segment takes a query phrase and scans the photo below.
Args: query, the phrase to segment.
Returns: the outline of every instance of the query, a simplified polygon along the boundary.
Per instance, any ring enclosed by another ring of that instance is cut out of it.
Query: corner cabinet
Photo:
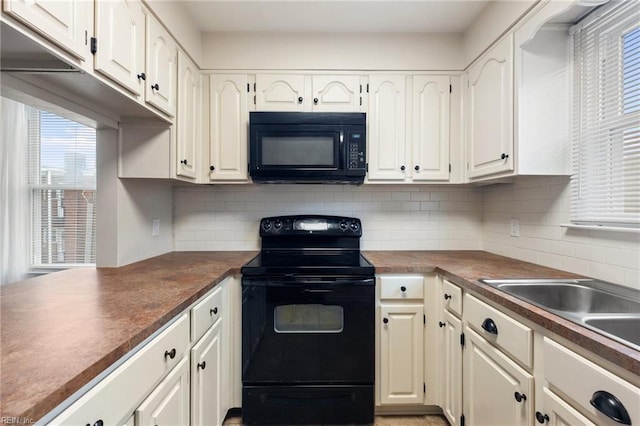
[[[98,45],[94,58],[94,67],[96,71],[108,77],[121,85],[137,97],[144,95],[146,74],[145,69],[145,28],[146,12],[140,0],[110,0],[95,2],[95,32]]]
[[[467,176],[471,179],[498,173],[512,171],[514,167],[513,132],[513,34],[509,34],[482,56],[469,68],[467,76],[467,98],[468,102],[467,119]]]
[[[178,97],[176,128],[176,175],[191,179],[196,179],[198,173],[199,149],[202,143],[200,130],[201,124],[201,77],[199,69],[183,52],[178,51],[178,76],[177,99]]]
[[[205,166],[209,173],[207,181],[213,182],[218,181],[244,182],[248,181],[248,161],[247,157],[248,149],[248,120],[249,116],[248,103],[248,95],[249,87],[248,76],[243,74],[218,74],[210,76],[210,85],[209,106],[210,110],[209,131],[209,163]]]
[[[85,0],[69,0],[65,1],[53,0],[3,0],[3,7],[4,12],[25,24],[81,61],[87,61],[91,56],[89,39],[93,34],[93,12],[94,2]]]

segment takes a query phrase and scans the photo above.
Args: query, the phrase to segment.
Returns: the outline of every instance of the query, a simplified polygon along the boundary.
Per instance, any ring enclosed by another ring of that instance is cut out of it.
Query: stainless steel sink
[[[480,281],[523,300],[620,342],[640,351],[640,291],[597,280],[585,279],[576,280],[556,279],[506,279],[502,280],[482,279]]]

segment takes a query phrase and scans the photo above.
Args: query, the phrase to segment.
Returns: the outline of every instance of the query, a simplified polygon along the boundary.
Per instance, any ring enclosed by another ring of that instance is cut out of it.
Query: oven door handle
[[[304,292],[313,293],[330,293],[334,291],[335,290],[329,289],[303,289]]]

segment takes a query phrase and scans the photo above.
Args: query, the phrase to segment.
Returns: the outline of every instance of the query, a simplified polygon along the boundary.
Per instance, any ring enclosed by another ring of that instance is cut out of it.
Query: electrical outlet
[[[519,219],[517,218],[511,218],[510,225],[510,236],[513,237],[519,237],[520,231],[520,226]]]
[[[158,219],[153,219],[152,222],[152,236],[155,237],[160,235],[160,220]]]

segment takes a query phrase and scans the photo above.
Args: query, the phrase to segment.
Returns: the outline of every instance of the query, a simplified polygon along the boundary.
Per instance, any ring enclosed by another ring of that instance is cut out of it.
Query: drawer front
[[[599,425],[618,425],[625,422],[616,422],[598,410],[592,403],[598,405],[605,400],[611,401],[610,394],[618,400],[613,404],[617,407],[623,406],[631,422],[626,424],[640,425],[640,389],[574,352],[550,339],[545,336],[544,341],[544,376],[550,387],[572,400],[572,404],[581,411],[588,414]],[[620,414],[620,408],[616,410]]]
[[[189,348],[189,318],[186,312],[155,338],[142,348],[61,414],[49,424],[55,425],[78,424],[93,424],[100,420],[106,425],[113,424],[120,424],[128,418],[136,407],[147,395],[186,354]]]
[[[533,364],[532,349],[532,341],[533,335],[532,330],[512,318],[489,305],[466,293],[464,304],[464,315],[468,324],[476,330],[489,341],[500,348],[525,366],[531,368]]]
[[[424,295],[424,278],[421,276],[406,276],[382,276],[380,279],[381,295],[381,299],[392,299],[396,300],[411,299],[423,299]]]
[[[463,315],[462,314],[462,292],[461,288],[453,284],[446,280],[443,280],[443,295],[444,307],[451,312],[459,316]]]
[[[221,316],[222,308],[222,293],[223,283],[219,283],[214,290],[207,295],[191,309],[191,341],[194,343],[202,337],[205,333],[217,320]]]

